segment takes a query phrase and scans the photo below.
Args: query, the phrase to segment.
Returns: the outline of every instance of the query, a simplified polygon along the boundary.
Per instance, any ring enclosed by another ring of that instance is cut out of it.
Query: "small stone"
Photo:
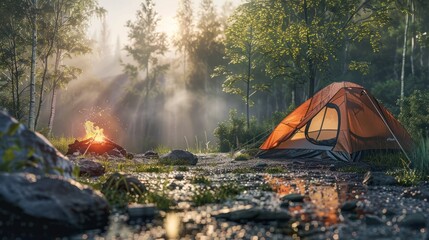
[[[82,159],[78,161],[77,162],[77,163],[79,167],[80,173],[79,171],[80,176],[86,176],[91,177],[100,176],[104,174],[105,173],[105,169],[103,165],[97,162],[93,161],[89,159]]]
[[[365,222],[368,226],[369,225],[375,226],[384,224],[383,220],[378,217],[379,216],[371,215],[366,215],[365,218]]]
[[[255,169],[264,169],[269,165],[266,163],[259,163],[254,166],[252,167]]]
[[[145,204],[147,205],[139,204],[130,204],[128,207],[128,214],[130,219],[151,219],[158,215],[159,211],[158,210],[154,204]]]
[[[303,202],[304,198],[304,196],[299,194],[289,194],[287,195],[282,197],[281,199],[282,201],[299,202]]]
[[[289,201],[285,201],[281,203],[280,206],[282,208],[288,208],[290,204],[289,205]]]
[[[337,169],[335,165],[333,164],[332,163],[329,167],[329,170],[332,171],[336,171]]]
[[[357,207],[357,205],[358,201],[352,200],[353,201],[348,201],[344,202],[344,203],[341,207],[341,211],[348,212],[355,210]]]
[[[147,151],[142,155],[146,158],[159,158],[158,152],[157,154],[156,152],[149,150],[151,151]]]
[[[412,214],[408,214],[400,217],[399,220],[399,225],[405,227],[406,227],[417,230],[421,229],[426,227],[426,219],[423,213],[413,213]]]
[[[168,184],[168,189],[171,190],[175,190],[178,186],[176,183],[172,182],[169,186]]]
[[[182,174],[177,174],[173,177],[177,180],[183,180],[184,179],[184,175]]]
[[[236,210],[228,210],[230,209],[223,210],[219,213],[215,213],[212,215],[216,218],[220,218],[232,221],[240,222],[259,221],[277,221],[281,222],[282,221],[287,221],[291,219],[290,214],[286,211],[275,211],[254,207],[249,208]]]

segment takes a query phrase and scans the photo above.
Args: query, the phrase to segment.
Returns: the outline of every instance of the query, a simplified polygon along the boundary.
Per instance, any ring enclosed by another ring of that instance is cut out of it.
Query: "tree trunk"
[[[35,130],[35,95],[36,67],[37,36],[37,26],[36,22],[37,16],[37,0],[33,0],[32,27],[32,51],[31,62],[30,83],[30,102],[29,109],[28,128],[33,131]]]
[[[61,54],[62,54],[61,50],[57,48],[55,63],[54,72],[55,72],[55,76],[52,88],[52,92],[51,103],[50,114],[48,124],[48,134],[52,136],[53,127],[56,111],[57,91],[57,84],[60,80],[59,73],[59,67],[61,63]]]
[[[45,92],[44,88],[48,71],[48,60],[50,53],[48,55],[48,52],[44,58],[44,68],[42,77],[41,82],[40,90],[39,95],[39,99],[38,103],[37,112],[35,118],[34,128],[37,129],[38,121],[43,103],[44,99],[44,92]]]
[[[415,29],[414,25],[415,21],[414,6],[414,1],[411,1],[411,35],[412,33],[411,40],[410,57],[411,71],[413,78],[415,75],[414,56],[415,42]]]
[[[402,104],[404,97],[404,86],[405,68],[406,51],[407,45],[407,35],[409,24],[409,16],[407,12],[405,18],[404,36],[404,40],[402,52],[402,59],[401,78],[401,83],[400,102],[400,108],[402,112]]]

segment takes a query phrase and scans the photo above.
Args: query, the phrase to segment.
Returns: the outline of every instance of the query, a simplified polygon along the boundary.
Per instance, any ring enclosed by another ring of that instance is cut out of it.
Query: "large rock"
[[[195,155],[187,151],[181,150],[173,150],[167,154],[163,155],[160,157],[159,162],[163,164],[180,165],[196,165],[198,161],[198,157]]]
[[[47,139],[40,134],[30,131],[16,120],[4,112],[0,111],[0,171],[15,172],[31,172],[35,174],[42,175],[46,173],[71,177],[73,170],[73,164],[55,148],[52,145]]]
[[[82,176],[86,176],[91,177],[100,176],[104,174],[105,173],[105,169],[103,165],[97,162],[87,159],[79,159],[78,161],[77,159],[77,164],[79,167],[80,172],[78,173]]]
[[[48,233],[51,237],[57,234],[62,235],[89,229],[100,228],[106,225],[108,221],[109,209],[108,204],[104,199],[99,192],[94,191],[89,188],[82,185],[75,181],[58,176],[39,176],[29,173],[0,173],[0,236],[20,236],[19,234],[33,234],[37,237],[44,235],[40,232]],[[31,235],[27,235],[30,239]]]

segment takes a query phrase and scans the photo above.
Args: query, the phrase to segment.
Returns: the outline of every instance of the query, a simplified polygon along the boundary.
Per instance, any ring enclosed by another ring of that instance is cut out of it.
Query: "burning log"
[[[92,154],[101,155],[106,153],[110,155],[119,157],[123,156],[127,156],[127,151],[122,147],[104,136],[103,140],[99,141],[99,140],[95,141],[93,137],[82,141],[75,140],[74,144],[70,144],[68,150],[67,155],[69,155],[77,153],[82,155],[88,153]]]
[[[103,132],[104,130],[99,127],[94,125],[94,123],[90,121],[86,121],[84,125],[86,133],[86,140],[81,141],[75,140],[74,144],[70,144],[68,150],[67,155],[69,155],[77,153],[83,155],[88,153],[92,154],[101,155],[106,153],[113,156],[124,157],[122,156],[129,157],[132,155],[131,154],[127,154],[126,150],[122,147],[106,137]]]

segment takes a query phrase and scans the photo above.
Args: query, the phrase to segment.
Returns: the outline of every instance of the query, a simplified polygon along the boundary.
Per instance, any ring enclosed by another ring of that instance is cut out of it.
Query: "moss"
[[[337,170],[341,172],[358,173],[365,173],[369,170],[365,168],[360,166],[345,166],[340,168]]]
[[[172,166],[168,166],[156,164],[139,164],[135,169],[136,172],[141,172],[160,173],[168,173],[173,171],[173,167]]]
[[[240,155],[235,156],[234,160],[239,161],[245,161],[251,159],[250,155],[246,153],[241,153],[243,154],[238,154]]]
[[[254,170],[250,168],[235,168],[237,169],[233,169],[232,172],[232,173],[237,174],[255,173],[255,170]]]
[[[178,166],[177,169],[177,171],[184,172],[188,172],[189,170],[189,168],[185,166]]]

